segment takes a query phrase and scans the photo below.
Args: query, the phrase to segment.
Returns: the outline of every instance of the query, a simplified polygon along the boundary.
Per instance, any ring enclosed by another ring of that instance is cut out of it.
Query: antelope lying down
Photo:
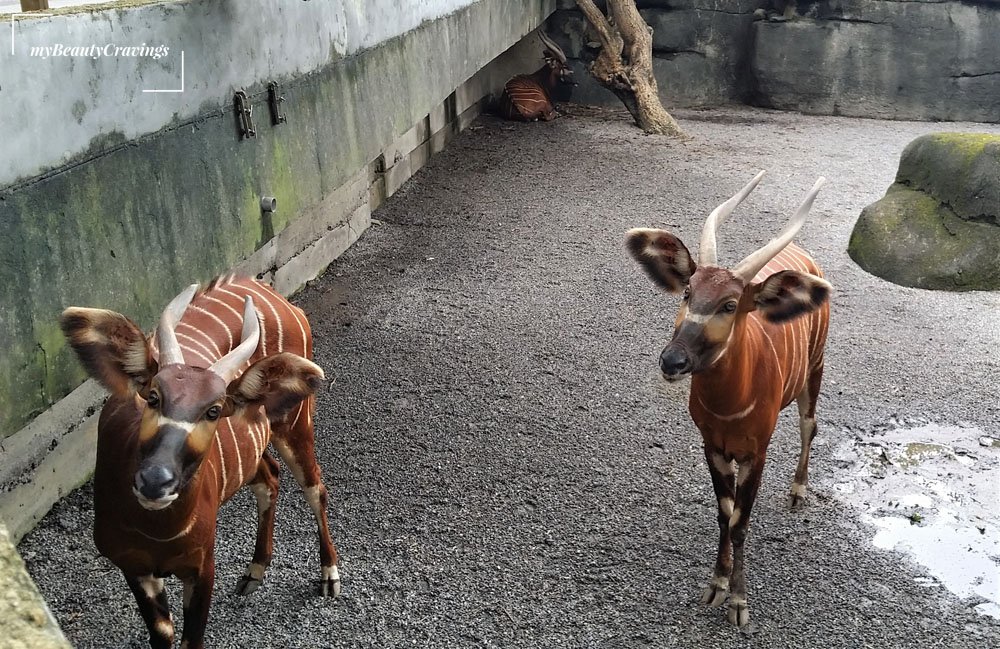
[[[535,121],[539,119],[550,121],[558,115],[554,106],[553,94],[560,85],[575,85],[572,78],[573,72],[562,49],[543,32],[539,30],[539,35],[545,47],[544,53],[545,64],[533,74],[515,76],[506,83],[500,102],[500,114],[506,118],[512,120]]]
[[[740,191],[713,211],[704,225],[697,263],[679,238],[659,229],[631,229],[626,240],[629,251],[653,281],[670,293],[684,293],[671,341],[661,353],[659,363],[664,378],[670,382],[691,375],[689,411],[704,440],[704,451],[717,498],[720,537],[713,579],[702,595],[702,603],[715,607],[723,602],[729,590],[728,620],[739,627],[749,622],[743,551],[752,509],[760,483],[767,450],[780,411],[796,400],[800,417],[801,451],[791,490],[791,507],[798,508],[805,498],[810,447],[817,430],[815,412],[824,365],[824,347],[828,330],[830,286],[809,254],[792,243],[825,180],[819,178],[781,234],[730,270],[716,265],[716,234],[718,227],[760,182],[763,171]]]
[[[315,458],[312,416],[315,391],[323,379],[323,371],[311,361],[312,341],[306,316],[269,287],[249,279],[219,278],[201,292],[195,284],[176,297],[163,312],[154,340],[147,340],[137,325],[114,311],[70,307],[62,314],[61,328],[88,373],[112,393],[99,418],[97,460],[94,478],[95,540],[98,550],[120,568],[137,602],[154,648],[171,648],[175,634],[162,579],[171,574],[181,579],[184,587],[182,648],[202,648],[214,579],[214,546],[218,506],[248,482],[257,499],[258,523],[254,556],[236,591],[247,595],[259,586],[271,557],[279,466],[266,449],[270,440],[301,486],[318,522],[323,595],[340,593],[336,551],[330,537],[326,514],[326,493]]]

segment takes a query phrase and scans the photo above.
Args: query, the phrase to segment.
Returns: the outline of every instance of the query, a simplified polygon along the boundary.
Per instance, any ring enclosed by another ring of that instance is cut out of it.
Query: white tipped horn
[[[705,222],[699,247],[698,265],[712,266],[717,265],[717,251],[716,236],[718,229],[739,204],[748,196],[759,183],[766,173],[765,169],[758,174],[736,194],[715,209]]]
[[[251,297],[247,296],[245,300],[241,338],[240,344],[220,359],[213,363],[209,369],[224,379],[227,383],[235,379],[243,365],[252,357],[258,346],[260,335],[260,326],[255,308]]]
[[[184,364],[183,354],[174,330],[194,296],[199,287],[199,284],[192,284],[174,298],[167,306],[161,315],[156,334],[157,345],[159,350],[159,356],[158,363],[160,367],[172,364]]]
[[[803,225],[815,199],[820,190],[826,182],[825,177],[819,177],[797,210],[790,219],[788,223],[778,236],[772,239],[760,249],[750,254],[731,271],[746,282],[750,282],[759,271],[775,256],[790,243]]]
[[[540,30],[539,33],[540,38],[545,46],[565,65],[567,62],[567,58],[561,47],[552,40],[544,31]]]

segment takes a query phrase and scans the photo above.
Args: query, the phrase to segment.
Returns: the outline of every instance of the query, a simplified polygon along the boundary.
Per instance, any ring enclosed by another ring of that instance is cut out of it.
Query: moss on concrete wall
[[[7,370],[0,375],[0,439],[13,433],[85,378],[58,332],[57,317],[67,305],[90,305],[122,311],[148,329],[163,306],[184,284],[210,279],[255,251],[298,217],[299,213],[343,184],[473,74],[540,23],[553,8],[548,0],[533,0],[516,6],[499,0],[484,0],[375,47],[283,84],[287,123],[271,127],[263,84],[246,90],[252,97],[258,137],[246,140],[238,138],[232,106],[212,108],[195,120],[175,124],[156,134],[117,146],[108,153],[0,194],[0,335],[0,363]],[[278,198],[277,212],[264,215],[258,206],[261,194]]]

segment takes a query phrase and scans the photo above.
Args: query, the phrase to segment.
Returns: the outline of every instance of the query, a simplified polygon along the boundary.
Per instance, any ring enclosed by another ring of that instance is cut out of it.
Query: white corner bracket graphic
[[[185,73],[184,50],[181,50],[181,70],[180,89],[143,89],[142,93],[183,93],[185,88]]]
[[[43,14],[32,12],[13,12],[11,15],[11,56],[15,56],[15,19],[22,17],[51,17],[55,14]]]

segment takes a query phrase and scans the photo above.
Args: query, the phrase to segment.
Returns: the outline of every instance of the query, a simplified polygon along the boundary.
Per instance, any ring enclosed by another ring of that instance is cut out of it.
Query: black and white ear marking
[[[832,289],[831,284],[824,279],[810,274],[792,270],[784,270],[770,276],[757,286],[754,303],[768,321],[775,323],[783,323],[815,310],[828,300]]]
[[[323,370],[311,361],[291,353],[283,352],[278,354],[260,359],[229,385],[227,390],[233,405],[230,412],[240,406],[248,404],[263,405],[269,417],[277,419],[284,415],[305,398],[315,393],[321,386],[324,379]]]
[[[60,319],[60,326],[70,346],[76,353],[87,373],[111,392],[125,397],[147,384],[157,371],[157,365],[147,344],[144,334],[136,324],[123,315],[108,310],[71,307],[65,310]]]
[[[655,283],[671,293],[678,293],[683,290],[696,269],[696,264],[688,250],[678,238],[668,232],[656,229],[637,228],[629,231],[626,235],[626,245],[631,255]]]

